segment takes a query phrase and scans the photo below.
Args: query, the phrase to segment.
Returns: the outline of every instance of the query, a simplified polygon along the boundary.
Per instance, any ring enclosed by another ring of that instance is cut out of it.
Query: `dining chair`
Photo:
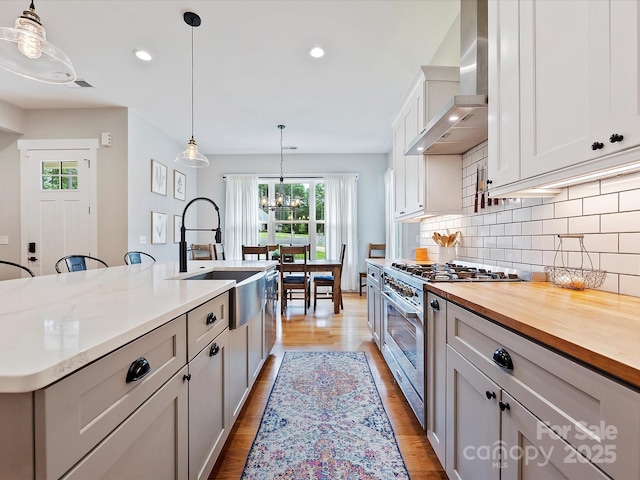
[[[87,270],[86,260],[91,260],[106,267],[109,267],[104,261],[98,258],[92,256],[86,255],[71,255],[60,258],[55,265],[55,269],[57,273],[62,273],[59,266],[63,263],[65,264],[69,272],[82,271]]]
[[[305,316],[310,305],[310,280],[307,262],[308,262],[310,249],[308,245],[302,245],[298,246],[280,246],[280,265],[279,267],[282,292],[281,299],[281,315],[287,307],[287,300],[294,300],[293,292],[300,291],[303,293],[302,299],[304,300],[304,310]],[[294,261],[285,261],[286,258],[290,258]]]
[[[124,256],[124,260],[126,265],[137,264],[141,264],[143,259],[147,257],[150,259],[153,264],[157,260],[151,255],[147,253],[139,251],[128,251]]]
[[[369,243],[368,247],[368,251],[367,258],[386,258],[386,244]],[[362,296],[362,290],[367,284],[367,271],[363,272],[359,272],[359,296]]]
[[[213,246],[210,244],[191,244],[191,260],[214,260]]]
[[[246,256],[251,256],[251,259],[254,259],[254,255],[257,260],[262,259],[259,257],[264,256],[264,260],[268,260],[269,254],[268,248],[266,245],[260,246],[250,246],[242,245],[242,260],[247,260]]]
[[[316,309],[318,297],[318,287],[325,287],[329,289],[326,293],[326,295],[322,294],[319,298],[324,299],[334,299],[334,275],[320,275],[313,278],[314,294],[313,293],[314,301],[314,310]],[[346,249],[346,244],[342,244],[340,256],[340,265],[339,281],[341,278],[343,268]],[[340,305],[342,309],[344,309],[342,296],[342,292],[340,292]]]
[[[224,247],[223,244],[212,244],[213,256],[215,260],[226,260],[225,255]]]
[[[0,264],[6,265],[20,269],[27,272],[31,277],[34,277],[35,275],[32,270],[31,271],[28,267],[12,262],[8,261],[0,260]]]

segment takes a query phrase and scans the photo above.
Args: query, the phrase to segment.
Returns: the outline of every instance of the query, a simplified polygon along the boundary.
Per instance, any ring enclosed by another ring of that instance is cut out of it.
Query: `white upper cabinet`
[[[427,124],[459,90],[459,67],[423,66],[405,97],[402,108],[393,126],[393,153],[395,188],[395,216],[397,220],[411,219],[426,214],[425,210],[435,206],[439,207],[443,204],[441,196],[434,204],[429,183],[434,184],[435,179],[430,181],[426,176],[436,167],[428,167],[428,156],[420,155],[405,155],[405,151]],[[452,155],[452,165],[446,169],[447,177],[438,179],[438,185],[452,181],[454,182],[447,193],[453,204],[445,203],[443,211],[434,213],[456,212],[461,210],[461,187],[459,192],[454,188],[457,183],[461,185],[462,169],[459,155]],[[444,174],[443,169],[439,168],[439,174]],[[454,178],[449,179],[452,171]]]
[[[615,0],[591,0],[587,2],[528,0],[505,2],[489,0],[489,171],[493,196],[507,195],[631,162],[638,156],[631,150],[640,145],[640,100],[638,80],[638,33],[639,15],[638,2]]]

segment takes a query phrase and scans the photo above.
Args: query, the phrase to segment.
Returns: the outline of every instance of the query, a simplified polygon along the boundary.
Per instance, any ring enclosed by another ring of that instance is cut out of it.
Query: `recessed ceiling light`
[[[325,53],[323,49],[321,47],[317,46],[312,48],[309,51],[309,55],[313,57],[314,58],[319,58],[323,57]]]
[[[153,59],[152,55],[148,52],[144,50],[138,49],[137,49],[133,51],[133,54],[139,59],[146,62],[150,61]]]

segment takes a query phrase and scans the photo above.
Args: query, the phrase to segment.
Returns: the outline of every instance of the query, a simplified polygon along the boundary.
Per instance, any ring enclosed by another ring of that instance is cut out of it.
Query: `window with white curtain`
[[[260,208],[259,227],[259,245],[292,244],[310,244],[310,255],[312,259],[325,259],[325,237],[324,178],[295,178],[296,182],[284,182],[281,186],[278,178],[259,178],[258,184],[259,196],[257,202],[261,202],[262,198],[267,198],[269,206],[274,204],[276,194],[282,186],[286,205],[297,196],[300,200],[300,207],[293,211],[287,208],[278,208],[274,210],[267,208]]]

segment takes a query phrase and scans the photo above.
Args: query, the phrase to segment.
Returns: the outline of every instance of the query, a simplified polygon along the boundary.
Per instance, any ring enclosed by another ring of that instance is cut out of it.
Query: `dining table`
[[[316,259],[316,260],[307,260],[307,271],[313,273],[326,272],[330,272],[334,279],[333,288],[333,299],[334,313],[336,314],[340,313],[341,284],[340,271],[342,265],[339,259]],[[302,269],[303,262],[300,260],[296,260],[292,262],[286,262],[288,271],[295,271],[298,265]]]

